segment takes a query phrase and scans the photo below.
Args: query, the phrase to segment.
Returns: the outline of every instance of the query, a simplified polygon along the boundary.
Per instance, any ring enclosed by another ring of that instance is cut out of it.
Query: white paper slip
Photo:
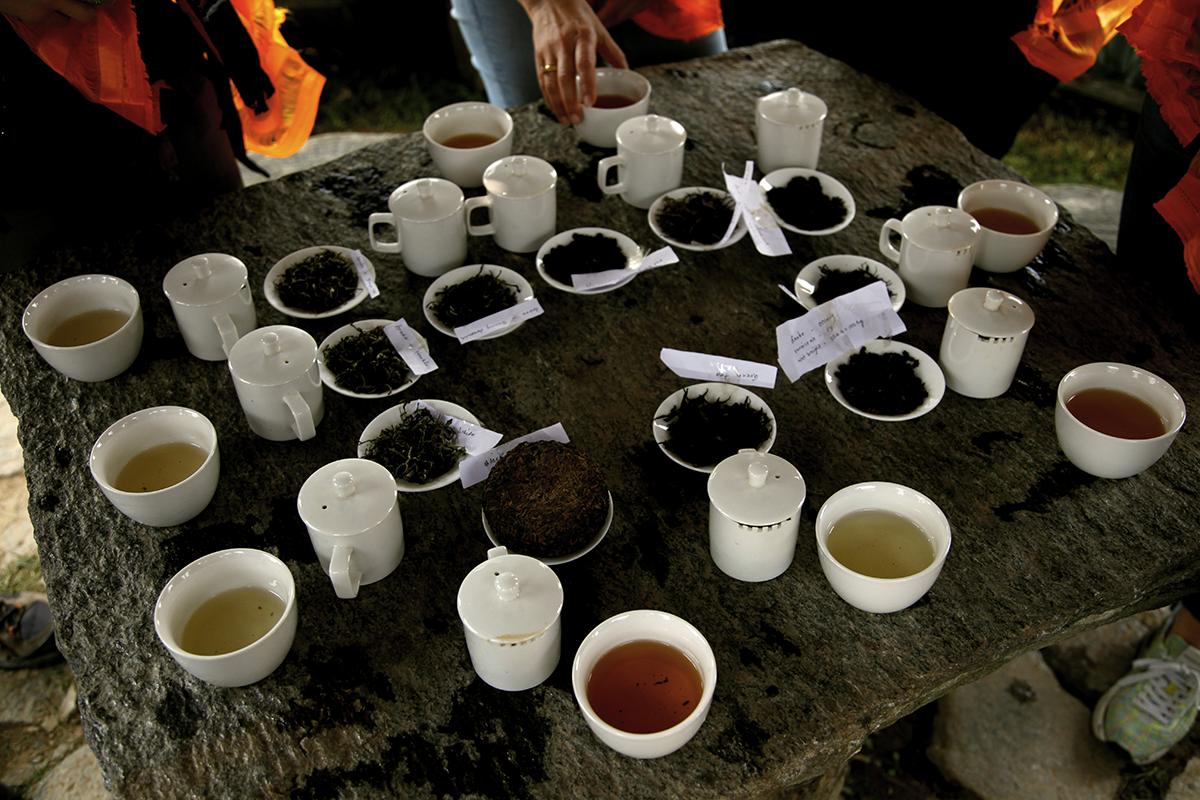
[[[780,364],[790,381],[794,382],[807,372],[823,366],[841,354],[853,350],[874,339],[893,336],[906,330],[906,326],[892,307],[885,283],[879,281],[821,304],[804,315],[778,326],[776,330]]]
[[[630,280],[635,273],[679,262],[678,255],[668,246],[648,254],[640,263],[625,268],[592,273],[575,274],[571,276],[573,286],[577,291],[584,292],[595,290]]]
[[[454,328],[455,335],[460,343],[465,343],[486,336],[492,335],[499,331],[533,318],[542,314],[543,310],[536,298],[531,299],[495,313],[474,322]]]
[[[745,220],[751,237],[760,253],[770,256],[788,255],[792,252],[784,234],[765,203],[765,195],[758,183],[752,179],[754,161],[747,161],[745,176],[740,178],[723,171],[727,189],[736,202],[735,218],[740,214]]]
[[[415,407],[427,410],[437,421],[450,426],[456,435],[455,444],[464,448],[469,456],[478,455],[494,448],[504,438],[502,434],[445,414],[423,402],[418,400]]]
[[[351,260],[368,293],[369,297],[373,298],[378,297],[380,293],[365,259],[360,250],[356,249],[351,251]]]
[[[414,375],[424,375],[437,369],[437,365],[422,344],[420,338],[402,318],[384,327],[385,335]]]
[[[704,381],[715,381],[754,387],[774,388],[778,369],[774,366],[755,362],[726,358],[713,355],[663,348],[660,354],[661,359],[673,372],[681,377],[696,379]]]
[[[531,433],[488,451],[467,458],[460,462],[460,480],[463,488],[467,488],[486,479],[494,466],[504,454],[521,443],[529,441],[544,441],[549,440],[569,443],[569,439],[561,423]]]

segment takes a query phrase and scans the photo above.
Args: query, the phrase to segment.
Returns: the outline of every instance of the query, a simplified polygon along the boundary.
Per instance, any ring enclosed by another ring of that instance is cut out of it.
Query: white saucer
[[[418,401],[414,400],[391,408],[380,414],[368,424],[361,435],[357,448],[357,457],[366,458],[366,442],[372,440],[383,430],[400,422],[402,412],[409,412],[416,407]],[[451,470],[425,484],[416,484],[396,478],[397,492],[423,492],[443,487],[458,480],[460,476],[460,467],[456,464]],[[467,410],[451,402],[433,399],[422,399],[421,402],[446,415],[476,425],[481,425],[478,419]],[[460,461],[466,458],[465,453]]]
[[[668,439],[669,427],[659,420],[678,406],[684,398],[685,392],[690,399],[708,392],[710,401],[740,403],[749,397],[750,407],[763,411],[771,421],[771,433],[768,439],[758,445],[755,449],[762,453],[768,453],[775,442],[777,431],[777,422],[775,416],[767,404],[758,395],[738,385],[721,382],[707,382],[691,385],[675,392],[662,402],[656,411],[652,420],[652,429],[655,440],[662,452],[674,462],[686,468],[697,472],[712,473],[716,465],[700,466],[682,459],[665,447],[665,443]]]
[[[639,264],[644,254],[634,241],[625,235],[610,229],[591,227],[583,227],[565,231],[555,235],[545,242],[539,250],[536,257],[536,268],[543,280],[551,286],[562,291],[579,294],[597,294],[612,291],[625,285],[637,275],[637,271],[629,266]],[[599,234],[615,239],[626,257],[626,267],[629,271],[628,276],[619,282],[588,291],[579,291],[569,284],[565,284],[550,277],[546,272],[543,261],[545,255],[555,248],[569,243],[575,234],[590,236]]]
[[[527,280],[518,273],[503,266],[476,264],[450,270],[437,278],[425,292],[422,303],[425,318],[434,328],[450,337],[455,337],[454,329],[438,320],[429,307],[439,292],[447,287],[461,283],[482,271],[489,274],[497,275],[500,280],[517,286],[517,291],[513,305],[532,299],[534,295],[532,287]],[[481,336],[477,340],[497,338],[515,330],[525,323],[522,320],[491,333]]]
[[[780,226],[795,233],[813,236],[827,235],[841,230],[848,226],[856,214],[856,206],[852,195],[842,183],[828,174],[816,170],[796,167],[790,167],[776,170],[766,175],[759,183],[764,193],[764,202]],[[838,225],[818,230],[807,230],[801,229],[782,219],[772,207],[765,195],[770,189],[786,186],[794,177],[815,177],[819,178],[824,195],[842,199],[846,207],[846,216]]]
[[[938,405],[945,393],[945,375],[935,360],[921,350],[899,342],[881,339],[869,341],[865,346],[866,350],[871,353],[886,353],[893,352],[908,353],[919,362],[915,372],[924,384],[928,394],[924,402],[913,411],[902,415],[881,415],[865,412],[855,407],[846,400],[837,384],[836,370],[859,350],[852,350],[827,363],[824,371],[826,384],[831,394],[842,406],[863,417],[883,421],[902,421],[916,418],[925,415]]]
[[[409,370],[407,380],[397,387],[385,393],[357,393],[342,387],[326,366],[324,358],[325,350],[340,340],[360,332],[385,327],[395,320],[375,319],[368,319],[342,326],[325,338],[318,349],[318,365],[322,382],[329,388],[345,396],[364,399],[377,399],[392,396],[410,387],[420,378]],[[428,350],[428,344],[425,338],[416,334],[424,349]]]
[[[656,235],[674,248],[700,252],[721,249],[732,245],[743,239],[748,230],[743,218],[739,219],[729,240],[723,244],[700,244],[693,242],[685,242],[674,239],[665,234],[659,225],[657,218],[665,199],[682,200],[693,194],[706,193],[722,198],[729,198],[728,193],[722,190],[705,187],[685,187],[668,192],[657,199],[650,207],[648,213],[648,223]]]
[[[566,563],[577,559],[585,555],[595,548],[605,537],[611,526],[614,514],[614,507],[610,491],[609,494],[609,509],[606,519],[597,535],[580,550],[562,556],[552,557],[546,557],[530,556],[549,566]],[[485,513],[481,511],[481,515],[484,529],[489,541],[495,546],[503,546],[497,541],[492,532]]]
[[[817,287],[822,276],[822,267],[832,271],[853,272],[864,265],[887,284],[893,310],[899,312],[906,299],[906,290],[903,282],[895,271],[883,263],[864,257],[843,254],[827,256],[816,260],[805,266],[797,276],[794,289],[796,296],[809,311],[818,305],[814,297],[802,287],[801,280]]]
[[[285,315],[301,319],[321,319],[331,317],[348,311],[368,298],[367,288],[360,275],[354,295],[350,300],[332,309],[317,313],[303,311],[286,306],[282,302],[275,287],[275,280],[291,266],[323,250],[333,251],[351,259],[352,248],[328,245],[306,248],[290,254],[281,259],[270,269],[265,277],[263,291],[270,305]],[[373,264],[362,254],[369,273],[373,280],[376,274]]]

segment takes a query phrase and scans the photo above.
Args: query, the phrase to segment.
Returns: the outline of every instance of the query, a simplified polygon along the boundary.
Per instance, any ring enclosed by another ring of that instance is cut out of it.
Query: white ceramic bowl
[[[928,393],[924,402],[913,411],[903,415],[882,415],[865,412],[852,405],[841,392],[836,375],[837,369],[851,358],[859,350],[852,350],[828,362],[825,367],[825,379],[827,387],[834,398],[844,407],[863,417],[883,421],[901,421],[913,419],[925,415],[935,408],[944,396],[946,386],[944,374],[935,360],[921,350],[902,343],[890,340],[876,339],[864,345],[869,353],[886,353],[893,352],[908,353],[917,360],[916,374],[922,380]]]
[[[367,442],[375,438],[383,430],[399,423],[403,412],[407,413],[414,409],[418,401],[413,400],[382,412],[369,423],[361,435],[357,448],[357,457],[366,459]],[[396,478],[397,490],[403,492],[422,492],[441,488],[458,480],[460,476],[460,467],[456,464],[451,470],[425,484],[416,484]],[[464,408],[448,401],[432,399],[421,399],[427,406],[448,416],[477,426],[481,424],[477,418]]]
[[[273,555],[259,550],[238,548],[219,551],[202,557],[180,570],[163,589],[158,598],[153,614],[155,630],[160,640],[177,663],[194,676],[215,686],[236,687],[254,683],[266,677],[284,661],[293,643],[298,617],[294,580],[286,565]],[[250,645],[226,654],[210,656],[197,655],[182,649],[179,640],[189,619],[204,602],[223,592],[249,586],[264,588],[281,598],[285,605],[282,616],[267,633]]]
[[[666,448],[665,444],[669,437],[669,427],[660,419],[679,406],[685,396],[692,398],[708,393],[708,398],[713,402],[730,402],[736,404],[749,399],[750,407],[765,412],[771,423],[771,435],[755,447],[758,452],[767,453],[773,445],[777,434],[777,422],[772,410],[758,395],[738,385],[721,382],[706,382],[688,386],[673,393],[660,404],[655,413],[652,423],[653,434],[656,442],[664,454],[674,462],[688,469],[703,473],[712,473],[716,465],[697,465],[682,459]]]
[[[728,241],[723,244],[701,244],[691,241],[685,242],[669,237],[662,229],[658,221],[658,216],[666,199],[683,200],[694,194],[707,193],[723,199],[729,197],[728,193],[722,190],[705,187],[684,187],[668,192],[657,199],[650,207],[648,213],[648,223],[655,234],[674,248],[701,252],[719,249],[730,246],[740,241],[748,231],[744,219],[740,217]]]
[[[336,392],[349,397],[365,399],[376,399],[392,396],[412,386],[421,377],[408,370],[406,381],[386,393],[358,393],[342,387],[326,366],[324,356],[326,349],[345,338],[360,332],[384,327],[393,323],[395,320],[377,319],[368,319],[349,324],[336,330],[323,340],[318,350],[318,362],[321,379],[326,386]],[[416,334],[423,348],[428,350],[428,341],[419,334]]]
[[[1059,218],[1058,206],[1051,197],[1033,187],[1013,180],[995,179],[976,182],[966,187],[959,193],[957,207],[969,214],[980,209],[991,208],[1020,213],[1039,225],[1038,233],[1016,234],[999,232],[982,224],[973,266],[992,273],[1009,273],[1022,269],[1038,255],[1048,241]]]
[[[220,472],[220,456],[215,428],[205,416],[191,409],[175,406],[160,406],[141,410],[128,415],[109,426],[98,438],[90,451],[89,464],[91,474],[102,492],[119,511],[138,522],[153,527],[165,527],[179,525],[197,516],[207,507],[215,493]],[[122,491],[114,486],[123,468],[136,456],[153,447],[178,442],[193,445],[208,453],[203,462],[190,476],[174,484],[155,491],[137,492]]]
[[[1166,453],[1185,421],[1186,411],[1184,401],[1174,388],[1154,374],[1133,366],[1107,362],[1099,362],[1076,367],[1063,377],[1058,385],[1055,418],[1055,426],[1060,447],[1071,462],[1084,471],[1097,477],[1117,479],[1136,475],[1151,466]],[[1067,409],[1066,402],[1080,391],[1095,388],[1113,389],[1136,397],[1155,409],[1164,423],[1166,433],[1150,439],[1128,439],[1107,435],[1084,424]]]
[[[651,610],[635,610],[613,616],[598,625],[581,642],[572,664],[572,685],[577,702],[589,727],[602,742],[623,755],[645,759],[662,757],[680,749],[692,739],[703,724],[711,706],[717,680],[716,660],[710,645],[702,634],[690,623],[672,614]],[[601,657],[617,646],[638,640],[652,640],[666,643],[683,651],[699,669],[703,685],[700,702],[689,716],[674,726],[662,731],[646,734],[628,733],[604,722],[593,710],[587,698],[587,684],[594,668]]]
[[[806,235],[816,236],[832,234],[843,229],[849,225],[856,215],[856,205],[853,197],[847,188],[841,182],[829,175],[818,170],[796,167],[787,167],[769,173],[759,182],[764,194],[764,203],[781,227],[793,232]],[[843,220],[836,225],[816,230],[807,230],[799,228],[781,218],[765,197],[766,192],[774,188],[786,186],[795,177],[817,177],[826,196],[840,198],[846,205],[846,214]]]
[[[645,254],[632,239],[625,235],[610,229],[591,227],[584,227],[563,231],[550,238],[539,250],[536,257],[536,267],[539,274],[546,283],[555,288],[565,292],[583,294],[597,294],[614,290],[626,284],[636,276],[637,270],[629,269],[629,276],[620,282],[589,291],[581,292],[575,289],[573,285],[563,283],[549,276],[546,271],[543,263],[545,255],[555,248],[569,243],[575,234],[590,236],[603,235],[615,239],[626,256],[626,268],[641,261]]]
[[[852,272],[865,267],[885,282],[889,291],[893,310],[899,312],[906,299],[906,290],[903,282],[897,273],[889,267],[875,260],[858,256],[844,254],[827,256],[811,262],[802,269],[796,279],[794,289],[796,295],[804,307],[810,310],[818,305],[817,300],[804,288],[803,281],[816,288],[825,271]]]
[[[532,287],[527,280],[518,273],[510,269],[495,265],[476,264],[453,269],[438,277],[427,289],[422,300],[422,306],[426,320],[440,332],[451,337],[455,337],[454,329],[440,321],[429,308],[439,292],[446,288],[463,282],[481,272],[495,275],[501,280],[516,286],[517,290],[513,305],[532,299],[534,295]],[[479,338],[479,340],[497,338],[515,330],[525,323],[520,321]]]
[[[952,542],[951,527],[942,510],[926,496],[908,487],[888,482],[868,482],[853,485],[840,490],[828,498],[818,512],[815,527],[817,549],[822,570],[835,592],[847,602],[859,609],[872,613],[892,613],[907,608],[926,594],[940,575]],[[922,571],[902,578],[876,578],[853,571],[836,560],[828,550],[828,538],[834,524],[849,513],[868,509],[889,511],[905,517],[917,524],[931,540],[934,552],[933,562]]]
[[[40,356],[53,368],[69,378],[85,382],[104,381],[121,374],[132,365],[140,351],[144,330],[139,294],[131,284],[115,276],[87,273],[57,282],[44,290],[27,305],[22,316],[22,329]],[[129,315],[128,319],[117,330],[102,338],[85,344],[70,346],[57,346],[48,342],[59,325],[84,313],[110,309]]]
[[[351,259],[352,249],[340,246],[326,245],[306,248],[290,254],[279,260],[268,272],[264,281],[264,294],[270,305],[285,315],[300,319],[321,319],[331,317],[348,311],[367,299],[368,295],[366,286],[360,276],[353,298],[334,308],[321,312],[308,312],[286,306],[282,302],[275,287],[275,280],[291,266],[324,250],[330,250]],[[376,272],[373,264],[362,254],[368,272],[374,280]]]
[[[609,493],[609,510],[605,521],[596,536],[580,550],[560,556],[550,557],[530,556],[549,566],[571,562],[589,553],[604,539],[610,528],[614,515],[614,507],[610,491]],[[505,546],[495,538],[486,517],[486,513],[481,512],[482,521],[485,533],[491,543],[495,546]]]

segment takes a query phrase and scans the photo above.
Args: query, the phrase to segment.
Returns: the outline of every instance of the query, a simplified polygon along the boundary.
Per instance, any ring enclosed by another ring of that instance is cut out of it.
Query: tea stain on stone
[[[1051,511],[1056,501],[1060,499],[1070,497],[1082,487],[1099,479],[1086,474],[1064,459],[1036,480],[1023,500],[1017,502],[1001,504],[994,509],[994,513],[1003,521],[1011,523],[1019,512],[1027,512],[1035,514],[1045,514]]]
[[[353,222],[360,227],[366,227],[369,214],[388,208],[388,201],[391,193],[390,184],[382,171],[375,167],[368,166],[345,172],[336,172],[316,182],[313,188],[322,193],[329,194],[345,201],[351,208]]]

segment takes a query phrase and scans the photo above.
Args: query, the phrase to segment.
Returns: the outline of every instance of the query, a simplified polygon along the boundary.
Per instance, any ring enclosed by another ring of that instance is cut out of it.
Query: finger
[[[538,72],[538,81],[544,98],[551,112],[561,124],[567,124],[568,119],[564,109],[561,92],[559,87],[558,72],[561,68],[558,63],[560,59],[549,53],[539,54],[536,68]]]
[[[596,50],[606,63],[613,67],[621,69],[629,69],[628,62],[623,52],[612,37],[607,30],[603,30],[597,40],[596,45]]]
[[[597,91],[596,86],[596,54],[595,45],[584,46],[581,42],[576,51],[576,71],[578,75],[579,95],[576,101],[579,106],[579,120],[582,121],[582,106],[591,107],[595,103]]]

